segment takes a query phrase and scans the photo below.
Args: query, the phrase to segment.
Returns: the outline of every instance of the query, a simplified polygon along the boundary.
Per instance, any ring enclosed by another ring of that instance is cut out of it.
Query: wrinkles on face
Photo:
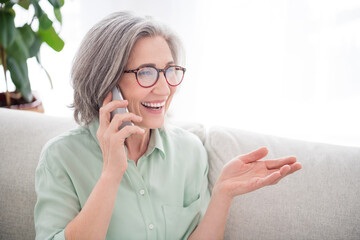
[[[135,74],[128,74],[124,74],[119,81],[119,85],[124,95],[124,97],[128,102],[128,110],[133,113],[143,118],[143,121],[136,124],[141,127],[150,128],[158,128],[163,124],[164,118],[170,105],[173,95],[177,88],[169,86],[163,73],[160,73],[158,81],[154,86],[147,88],[141,87],[136,80]],[[163,68],[173,61],[171,51],[166,41],[162,37],[158,36],[159,37],[147,37],[137,40],[131,52],[129,60],[127,65],[127,69],[134,69],[145,64],[151,64],[158,68]],[[141,101],[157,101],[166,99],[165,105],[162,113],[155,114],[142,106]]]
[[[173,97],[176,90],[176,87],[171,87],[171,93],[168,98],[165,105],[165,116],[167,112],[169,107],[170,107],[171,102]]]
[[[141,103],[138,103],[137,101],[129,99],[128,102],[128,108],[129,112],[131,112],[139,116],[143,117],[141,113],[140,106]]]

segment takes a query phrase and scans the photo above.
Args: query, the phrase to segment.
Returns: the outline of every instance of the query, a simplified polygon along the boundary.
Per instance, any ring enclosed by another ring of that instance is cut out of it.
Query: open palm
[[[247,154],[238,156],[227,163],[223,168],[220,176],[216,184],[225,194],[232,198],[236,196],[250,192],[265,186],[275,184],[284,177],[302,168],[301,164],[296,162],[296,157],[291,156],[289,157],[285,157],[273,160],[259,160],[267,155],[268,151],[265,146]]]

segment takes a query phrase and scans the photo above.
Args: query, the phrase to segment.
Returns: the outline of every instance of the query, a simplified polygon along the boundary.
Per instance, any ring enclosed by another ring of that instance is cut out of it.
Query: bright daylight
[[[0,0],[0,239],[16,240],[21,239],[76,239],[183,240],[212,239],[217,240],[360,239],[360,100],[360,1],[356,0],[151,0],[87,0]]]

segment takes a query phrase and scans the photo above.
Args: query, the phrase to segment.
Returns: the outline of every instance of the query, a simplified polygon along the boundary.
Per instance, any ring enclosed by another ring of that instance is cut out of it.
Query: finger
[[[302,169],[302,164],[298,162],[297,162],[295,163],[294,163],[290,165],[291,169],[288,174],[294,173],[295,172],[301,169]]]
[[[112,132],[117,132],[122,123],[127,121],[136,122],[140,122],[142,121],[142,117],[129,112],[130,113],[115,114],[114,117],[111,122],[109,127],[109,131]]]
[[[287,165],[282,166],[281,168],[277,169],[273,169],[269,170],[268,174],[272,174],[276,172],[279,172],[282,178],[283,177],[284,177],[289,174],[292,169],[291,170],[291,166]]]
[[[270,185],[275,182],[279,180],[280,178],[281,180],[281,175],[280,171],[276,171],[267,176],[263,178],[258,179],[257,182],[259,188],[269,185]]]
[[[285,165],[281,167],[279,171],[282,177],[284,177],[290,172],[291,168],[289,165]]]
[[[106,105],[104,105],[100,108],[99,113],[99,126],[100,128],[105,129],[109,126],[110,122],[110,113],[113,111],[117,108],[123,108],[127,106],[128,102],[125,100],[116,100],[109,102],[106,100],[104,100],[104,103],[106,103]]]
[[[281,175],[283,176],[277,180],[273,183],[271,184],[276,184],[283,178],[295,172],[296,171],[300,170],[302,168],[301,163],[295,163],[290,165],[288,171],[286,168],[286,172],[283,168]],[[286,166],[288,166],[287,164]],[[281,172],[281,169],[280,170]]]
[[[109,123],[109,120],[106,119],[106,114],[102,113],[104,112],[103,107],[104,106],[110,101],[111,101],[112,94],[113,93],[109,92],[103,101],[103,103],[101,107],[99,109],[99,127],[97,131],[97,138],[100,139],[104,132],[106,128]]]
[[[122,130],[122,131],[117,132],[114,137],[115,139],[116,140],[112,142],[116,144],[125,142],[125,139],[131,135],[134,134],[141,134],[141,135],[145,133],[145,130],[137,126],[132,126],[126,125]]]
[[[254,151],[244,155],[239,156],[239,159],[245,163],[250,163],[258,160],[266,156],[268,152],[268,149],[266,147],[262,147]]]
[[[116,109],[119,108],[123,108],[127,107],[128,103],[128,101],[126,100],[114,100],[108,103],[108,104],[103,106],[102,108],[102,112],[110,119],[110,113]]]
[[[110,121],[107,117],[107,114],[104,108],[110,102],[112,97],[112,93],[110,92],[109,92],[103,101],[103,103],[99,110],[99,127],[98,132],[103,132],[105,128],[106,128]]]
[[[289,165],[295,163],[296,161],[296,157],[292,156],[288,157],[280,158],[279,159],[273,160],[265,160],[265,162],[267,169],[271,170],[272,169],[278,169],[285,165]]]
[[[111,101],[112,97],[112,92],[110,91],[106,96],[103,101],[103,105],[101,106],[105,106],[106,105]]]

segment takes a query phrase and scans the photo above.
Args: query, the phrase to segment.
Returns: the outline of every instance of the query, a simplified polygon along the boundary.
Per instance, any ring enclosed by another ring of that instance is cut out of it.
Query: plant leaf
[[[0,3],[6,3],[10,1],[11,0],[0,0]]]
[[[55,8],[59,8],[63,5],[61,5],[61,1],[59,0],[48,0],[51,5]]]
[[[14,18],[15,16],[9,12],[5,10],[1,9],[0,12],[0,27],[1,25],[0,32],[0,41],[4,48],[8,48],[13,42],[15,38],[16,28],[15,29]]]
[[[62,17],[61,12],[59,8],[54,8],[54,14],[57,20],[62,24]]]
[[[33,5],[35,10],[35,14],[38,18],[39,19],[43,13],[43,11],[38,2],[38,0],[30,0],[31,4]]]
[[[45,72],[48,78],[50,83],[51,89],[53,89],[53,83],[50,75],[47,70],[46,70],[42,64],[40,59],[40,55],[38,54],[36,57],[37,62],[38,62],[41,67]]]
[[[12,45],[8,47],[7,52],[8,56],[11,56],[16,59],[17,62],[26,61],[26,59],[30,57],[29,51],[28,47],[24,41],[22,36],[19,30],[17,28],[16,30],[15,39]]]
[[[38,37],[35,33],[34,36],[34,41],[32,45],[30,46],[29,51],[29,56],[30,58],[38,55],[38,53],[39,53],[42,42],[42,41],[39,36]]]
[[[26,60],[24,61],[18,61],[14,58],[8,55],[7,60],[7,65],[10,72],[11,78],[16,88],[22,95],[27,102],[31,102],[33,97],[32,96],[31,88],[30,83],[28,76],[28,70]]]
[[[25,9],[28,10],[29,9],[30,1],[31,0],[21,0],[18,2],[18,6],[19,5]]]
[[[34,33],[35,34],[29,24],[23,24],[25,25],[19,28],[18,27],[19,33],[20,33],[24,43],[26,44],[27,48],[30,48],[30,45],[31,47],[35,39]]]
[[[49,19],[46,13],[44,13],[40,16],[39,20],[40,26],[39,24],[40,28],[41,28],[45,30],[49,29],[52,25],[53,22]]]
[[[15,1],[11,0],[5,3],[5,7],[6,9],[10,9],[17,3]]]
[[[44,30],[40,28],[39,29],[38,34],[42,41],[46,42],[48,45],[56,51],[60,52],[63,48],[64,46],[64,42],[58,35],[53,27],[48,28],[50,29]]]

